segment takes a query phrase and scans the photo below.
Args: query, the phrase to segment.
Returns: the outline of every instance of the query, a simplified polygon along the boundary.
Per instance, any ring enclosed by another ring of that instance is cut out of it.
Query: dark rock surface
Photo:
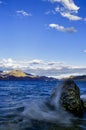
[[[83,97],[81,94],[81,98],[83,102],[84,110],[86,114],[86,99],[83,94]]]
[[[66,80],[68,81],[65,81],[62,87],[62,91],[60,99],[60,103],[61,105],[64,109],[69,111],[76,115],[82,115],[83,111],[83,103],[81,99],[80,98],[80,92],[79,87],[73,82],[75,81],[70,80]]]
[[[70,112],[77,116],[82,116],[83,115],[84,105],[83,107],[84,104],[82,100],[80,98],[80,92],[79,88],[74,81],[70,80],[67,80],[65,81],[60,85],[61,89],[59,100],[59,103],[61,107],[65,110]],[[56,96],[57,90],[55,89],[51,96],[51,100],[55,98],[53,97]],[[58,101],[57,102],[58,104]]]
[[[83,101],[84,109],[86,112],[86,101]]]

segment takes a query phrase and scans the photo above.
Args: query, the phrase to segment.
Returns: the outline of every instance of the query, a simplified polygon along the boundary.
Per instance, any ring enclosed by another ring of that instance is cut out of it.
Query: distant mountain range
[[[71,76],[67,78],[63,78],[60,80],[65,80],[70,79],[76,81],[86,81],[86,75],[80,75],[76,76]]]
[[[82,75],[80,76],[70,76],[69,78],[73,80],[82,81],[86,81],[86,75]]]
[[[20,70],[13,70],[9,71],[0,71],[0,81],[3,80],[7,81],[10,80],[26,80],[39,81],[57,81],[60,79],[58,79],[51,77],[41,76],[29,74],[24,72]],[[69,78],[65,78],[61,79],[62,80],[70,79],[78,81],[86,81],[86,75],[83,75],[79,76],[70,76]]]
[[[10,71],[0,71],[0,80],[6,80],[4,81],[13,80],[29,80],[42,81],[56,81],[57,79],[51,77],[41,76],[37,76],[30,74],[24,72],[19,70],[14,70]]]

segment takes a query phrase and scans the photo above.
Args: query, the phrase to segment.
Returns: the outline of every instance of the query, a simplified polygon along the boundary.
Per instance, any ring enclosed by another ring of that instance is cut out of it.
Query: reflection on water
[[[46,101],[47,101],[54,87],[58,84],[60,83],[56,82],[35,82],[27,81],[29,82],[24,81],[20,81],[16,82],[17,81],[13,81],[7,82],[9,81],[3,81],[5,82],[0,82],[0,130],[86,130],[86,117],[84,113],[84,117],[80,119],[78,118],[73,117],[72,115],[66,112],[61,108],[57,106],[55,110],[51,109],[46,105]],[[85,93],[86,90],[83,85],[86,85],[86,83],[84,82],[78,82],[78,84],[80,87],[82,93],[81,97],[85,99],[86,96]],[[56,97],[59,101],[59,95],[60,93],[57,94]],[[60,89],[58,88],[59,89],[58,91],[60,92]]]

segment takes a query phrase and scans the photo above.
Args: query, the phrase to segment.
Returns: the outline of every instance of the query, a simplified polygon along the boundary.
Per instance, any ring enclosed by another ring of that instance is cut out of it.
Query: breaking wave
[[[70,125],[71,123],[71,119],[72,121],[73,116],[67,112],[63,110],[59,104],[59,101],[61,93],[61,86],[58,86],[54,91],[56,92],[54,96],[55,97],[51,97],[53,98],[48,100],[47,98],[45,101],[39,100],[40,101],[36,100],[38,101],[35,100],[27,103],[29,104],[27,105],[26,106],[24,112],[22,113],[25,118],[26,116],[29,120],[33,120],[44,121],[54,123],[59,123],[67,125]],[[50,103],[53,107],[54,105],[54,109],[52,109],[46,104]]]

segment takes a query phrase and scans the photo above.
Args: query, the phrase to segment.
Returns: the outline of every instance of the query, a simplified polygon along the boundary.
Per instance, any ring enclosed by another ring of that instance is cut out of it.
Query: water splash
[[[53,91],[51,95],[50,102],[51,106],[52,105],[57,109],[59,109],[60,106],[59,101],[61,96],[62,88],[62,84],[60,84],[59,86],[58,84],[58,88],[57,86]]]
[[[38,101],[34,100],[33,102],[28,102],[28,106],[27,104],[23,113],[23,116],[28,119],[31,120],[46,121],[44,122],[58,123],[62,124],[69,125],[71,124],[72,116],[72,115],[62,109],[59,103],[60,95],[61,97],[61,93],[62,89],[60,84],[57,88],[56,86],[56,89],[54,89],[53,93],[50,99],[45,101],[39,100],[40,101],[36,100]],[[53,105],[55,109],[51,109],[47,103],[45,102],[48,102],[52,107]]]
[[[86,94],[83,94],[79,97],[84,101],[86,101]]]

